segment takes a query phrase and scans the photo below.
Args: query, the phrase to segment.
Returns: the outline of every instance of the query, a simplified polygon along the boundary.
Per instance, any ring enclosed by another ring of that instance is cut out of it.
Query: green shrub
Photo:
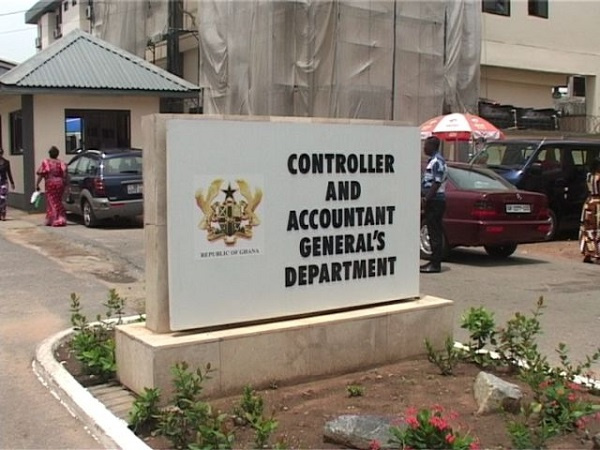
[[[160,410],[158,406],[160,398],[160,389],[156,388],[144,388],[144,393],[135,399],[133,404],[132,409],[129,413],[129,418],[128,422],[130,427],[133,431],[138,431],[143,428],[152,429],[155,425],[157,420],[160,415]]]
[[[436,365],[442,375],[447,376],[452,375],[455,367],[463,358],[463,352],[455,347],[453,339],[451,337],[447,337],[445,344],[444,351],[436,352],[431,343],[428,339],[425,340],[425,344],[427,352],[428,361]]]
[[[487,345],[496,345],[496,326],[493,312],[488,311],[483,307],[476,308],[472,307],[461,317],[461,328],[465,329],[469,331],[469,341],[467,345],[467,354],[466,358],[470,361],[482,367],[490,366],[495,364],[488,351],[483,351]]]
[[[346,388],[349,397],[360,397],[364,395],[364,387],[360,385],[354,384],[352,385],[348,385]]]
[[[249,425],[255,430],[255,438],[254,443],[256,448],[262,448],[267,445],[271,435],[278,428],[278,422],[273,417],[266,419],[264,416],[264,400],[253,390],[251,386],[247,385],[244,389],[239,405],[234,408],[234,415],[240,419],[244,424]]]
[[[71,324],[75,330],[70,344],[75,356],[82,364],[85,373],[98,377],[99,381],[106,381],[114,377],[116,370],[114,331],[115,326],[122,323],[122,319],[124,312],[125,299],[119,296],[115,289],[110,289],[107,302],[103,304],[106,308],[105,319],[98,315],[95,323],[89,323],[86,317],[82,312],[80,297],[72,293],[70,299]]]

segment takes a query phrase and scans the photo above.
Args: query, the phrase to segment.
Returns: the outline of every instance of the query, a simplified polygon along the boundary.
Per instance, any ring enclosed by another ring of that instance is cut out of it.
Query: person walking
[[[582,208],[580,229],[579,234],[580,251],[584,257],[583,262],[588,264],[600,261],[600,157],[596,157],[591,163],[589,172],[587,178],[588,195]]]
[[[13,191],[15,187],[11,171],[10,161],[4,158],[4,150],[0,147],[0,220],[5,221],[6,217],[7,206],[9,187],[10,182],[10,187]]]
[[[66,212],[62,203],[62,199],[67,183],[67,168],[65,163],[58,159],[59,151],[54,145],[49,150],[49,158],[43,160],[37,172],[36,188],[39,192],[42,179],[45,183],[46,201],[46,213],[45,224],[48,226],[60,227],[58,226],[66,226]]]
[[[420,267],[420,273],[437,273],[441,272],[441,263],[443,255],[443,226],[442,222],[444,213],[446,208],[445,187],[447,176],[447,167],[446,162],[440,151],[440,139],[434,136],[425,139],[424,150],[425,155],[429,157],[426,168],[423,174],[421,182],[421,209],[423,213],[428,232],[431,249],[431,257],[428,263]]]

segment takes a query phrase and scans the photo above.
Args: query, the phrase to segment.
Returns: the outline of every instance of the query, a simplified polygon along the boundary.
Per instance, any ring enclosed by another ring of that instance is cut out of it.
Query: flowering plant
[[[407,427],[394,426],[389,429],[392,436],[390,443],[395,444],[399,444],[401,448],[422,449],[439,449],[474,450],[479,448],[477,439],[466,434],[462,434],[451,426],[449,422],[456,419],[457,415],[451,412],[445,417],[443,407],[436,405],[431,409],[422,409],[418,411],[414,408],[409,408],[405,414],[404,421]]]
[[[556,434],[563,432],[570,432],[576,429],[581,429],[585,428],[585,423],[589,420],[593,413],[600,410],[600,406],[592,404],[582,399],[583,388],[575,383],[564,380],[548,379],[539,384],[539,389],[534,391],[534,410],[539,412],[539,417],[542,424],[555,430]]]
[[[507,428],[514,448],[543,448],[548,439],[561,434],[573,432],[576,430],[585,431],[589,421],[600,419],[600,405],[593,404],[583,398],[584,388],[568,380],[553,378],[549,378],[536,385],[530,384],[534,392],[533,401],[522,406],[521,415],[517,420],[507,422]]]

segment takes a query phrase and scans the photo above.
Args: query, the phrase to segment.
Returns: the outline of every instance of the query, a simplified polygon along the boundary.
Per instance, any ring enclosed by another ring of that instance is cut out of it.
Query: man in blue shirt
[[[446,208],[445,187],[447,176],[447,169],[446,162],[440,152],[440,139],[434,136],[432,136],[426,139],[424,146],[424,153],[429,157],[428,162],[421,181],[421,210],[424,211],[424,219],[427,227],[431,249],[431,257],[429,263],[420,267],[420,273],[439,273],[441,270],[441,263],[443,255],[443,227],[442,222],[444,213]]]

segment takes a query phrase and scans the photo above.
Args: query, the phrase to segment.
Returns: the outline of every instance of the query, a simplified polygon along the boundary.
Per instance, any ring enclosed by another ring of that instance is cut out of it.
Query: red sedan
[[[513,254],[518,244],[545,241],[550,228],[548,202],[545,194],[519,190],[492,171],[481,166],[455,162],[448,162],[448,180],[446,186],[446,198],[447,204],[444,220],[444,252],[445,256],[452,248],[460,246],[483,246],[489,255],[504,258]],[[421,258],[428,259],[431,253],[429,238],[426,225],[422,221],[420,237]]]

